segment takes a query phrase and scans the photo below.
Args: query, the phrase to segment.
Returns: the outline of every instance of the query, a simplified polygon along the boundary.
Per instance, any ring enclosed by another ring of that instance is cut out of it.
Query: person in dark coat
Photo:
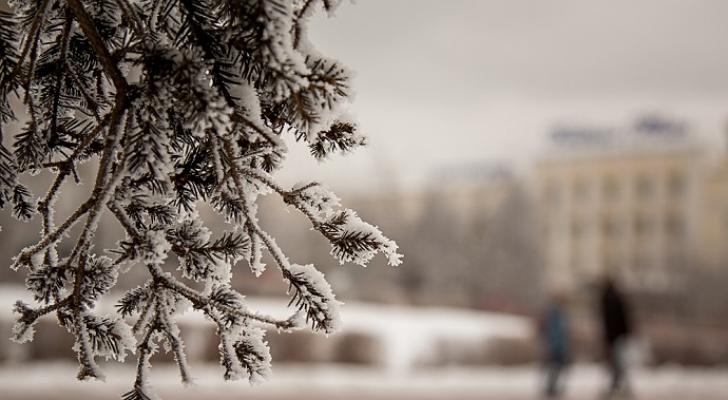
[[[609,398],[619,393],[630,394],[630,388],[628,383],[625,356],[625,349],[628,338],[632,333],[632,322],[629,307],[625,300],[623,295],[612,278],[607,277],[602,284],[600,296],[600,313],[602,325],[605,356],[611,380],[605,397]]]
[[[545,359],[546,377],[544,393],[547,398],[554,398],[559,397],[562,391],[562,377],[568,363],[569,358],[569,336],[568,319],[565,309],[565,296],[562,294],[554,294],[551,298],[549,304],[541,318],[540,323],[540,334],[543,343]]]

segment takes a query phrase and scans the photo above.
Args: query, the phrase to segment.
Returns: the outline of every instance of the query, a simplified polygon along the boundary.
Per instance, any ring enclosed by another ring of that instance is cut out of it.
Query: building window
[[[680,216],[674,215],[669,215],[665,221],[665,227],[666,233],[669,237],[673,237],[675,238],[683,236],[685,229],[685,225],[683,220]]]
[[[619,195],[619,185],[617,179],[613,176],[608,176],[603,180],[602,190],[604,199],[611,201],[617,199]]]
[[[602,233],[604,237],[610,237],[614,236],[617,232],[617,226],[616,221],[612,218],[608,216],[603,216],[601,220],[601,227]]]
[[[686,184],[686,180],[684,175],[674,170],[669,176],[667,185],[668,187],[668,191],[671,197],[681,197],[685,192]]]
[[[635,193],[638,198],[643,199],[648,199],[652,197],[654,192],[654,182],[644,175],[637,177],[635,184]]]
[[[575,199],[579,200],[583,200],[587,197],[588,191],[588,187],[586,183],[583,179],[577,179],[574,183],[573,190],[573,194]]]
[[[576,220],[571,222],[571,230],[572,236],[575,241],[579,240],[582,236],[584,232],[584,225],[580,220]]]
[[[644,215],[637,215],[634,219],[634,233],[638,236],[646,235],[650,233],[652,226],[652,221]]]

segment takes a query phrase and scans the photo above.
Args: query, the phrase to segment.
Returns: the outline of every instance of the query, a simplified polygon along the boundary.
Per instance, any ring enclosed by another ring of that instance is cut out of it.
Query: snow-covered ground
[[[411,369],[413,365],[427,361],[442,341],[456,342],[465,345],[471,344],[476,347],[493,338],[528,338],[532,333],[529,321],[521,317],[503,314],[462,309],[435,307],[413,307],[359,303],[347,303],[342,308],[343,333],[352,333],[363,334],[376,339],[382,346],[382,364],[390,373],[403,373]],[[12,305],[19,299],[32,304],[32,296],[20,286],[0,286],[0,321],[11,321],[14,317],[12,313]],[[246,303],[250,309],[262,312],[283,319],[291,312],[286,307],[287,299],[247,298]],[[199,312],[190,311],[178,317],[180,323],[190,325],[210,325]],[[98,308],[97,312],[101,314],[112,312],[114,303],[120,294],[109,296]],[[196,346],[189,339],[186,346]]]
[[[360,333],[378,338],[383,344],[383,362],[380,369],[335,365],[292,365],[273,362],[273,375],[270,381],[254,387],[242,382],[223,383],[221,368],[211,364],[191,363],[192,373],[196,379],[194,387],[184,388],[179,382],[176,369],[167,363],[153,367],[152,383],[164,399],[195,399],[224,400],[228,399],[309,400],[414,400],[537,399],[541,376],[537,366],[510,368],[450,368],[422,369],[415,366],[435,351],[434,347],[438,341],[445,340],[461,343],[480,343],[489,338],[526,338],[532,333],[530,323],[526,318],[460,309],[434,308],[419,308],[352,303],[345,305],[342,311],[345,333]],[[107,377],[107,382],[76,382],[75,377],[77,367],[72,360],[65,362],[10,363],[0,364],[0,400],[50,399],[59,400],[83,398],[94,399],[116,399],[129,388],[134,376],[131,365],[110,364],[103,367]],[[635,371],[634,381],[639,400],[728,400],[728,370],[701,370],[670,367],[658,369],[640,369]],[[579,365],[570,373],[568,399],[597,399],[605,381],[602,369],[593,365]],[[0,287],[0,320],[11,321],[11,304],[19,298],[28,301],[30,297],[20,287]],[[286,315],[285,301],[276,299],[247,299],[250,308],[281,317]],[[180,317],[181,323],[193,325],[207,323],[193,312]],[[101,304],[99,313],[107,312],[113,304]]]
[[[391,374],[381,370],[365,369],[340,366],[313,367],[309,366],[275,366],[272,379],[261,385],[253,386],[240,382],[226,383],[222,381],[220,368],[212,365],[198,366],[192,370],[196,378],[194,386],[185,388],[179,383],[176,372],[171,366],[154,368],[152,379],[155,388],[164,399],[297,399],[301,400],[430,399],[466,400],[475,399],[537,399],[540,379],[538,368],[468,369],[443,369],[407,374]],[[127,390],[133,378],[131,369],[117,366],[106,369],[107,382],[78,382],[74,380],[76,366],[70,363],[12,366],[0,367],[0,398],[7,400],[32,399],[69,399],[73,398],[114,399]],[[636,371],[633,379],[638,399],[661,400],[723,400],[728,398],[728,370],[700,370],[671,367],[661,369]],[[603,370],[595,366],[583,365],[574,369],[569,377],[567,399],[597,399],[604,384]]]

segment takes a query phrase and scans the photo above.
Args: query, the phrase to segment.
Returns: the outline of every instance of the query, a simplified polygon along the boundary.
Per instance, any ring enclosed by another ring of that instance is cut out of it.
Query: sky
[[[321,164],[307,158],[303,146],[293,146],[288,173],[282,177],[290,181],[314,177],[346,192],[397,187],[416,188],[431,184],[437,170],[466,165],[503,163],[527,174],[531,162],[545,152],[547,131],[556,124],[573,123],[624,125],[643,112],[656,112],[687,120],[696,132],[720,149],[728,116],[728,29],[728,2],[720,0],[627,0],[598,1],[584,0],[441,0],[360,0],[353,4],[345,1],[332,19],[320,13],[310,22],[310,40],[323,54],[338,59],[356,72],[353,86],[356,94],[349,109],[370,139],[370,147]]]

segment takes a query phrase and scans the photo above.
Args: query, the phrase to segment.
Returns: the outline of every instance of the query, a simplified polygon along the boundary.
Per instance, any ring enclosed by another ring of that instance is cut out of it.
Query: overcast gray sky
[[[554,123],[573,121],[616,125],[625,123],[641,112],[658,111],[686,119],[706,138],[717,141],[728,117],[728,1],[718,0],[469,0],[363,0],[342,5],[333,19],[320,15],[311,23],[311,41],[322,53],[340,60],[357,72],[354,87],[356,94],[351,110],[371,139],[371,146],[355,155],[319,164],[308,160],[296,146],[289,162],[293,170],[305,172],[343,190],[393,185],[416,186],[425,182],[434,169],[463,163],[503,161],[527,170],[528,163],[543,150],[545,134]]]

